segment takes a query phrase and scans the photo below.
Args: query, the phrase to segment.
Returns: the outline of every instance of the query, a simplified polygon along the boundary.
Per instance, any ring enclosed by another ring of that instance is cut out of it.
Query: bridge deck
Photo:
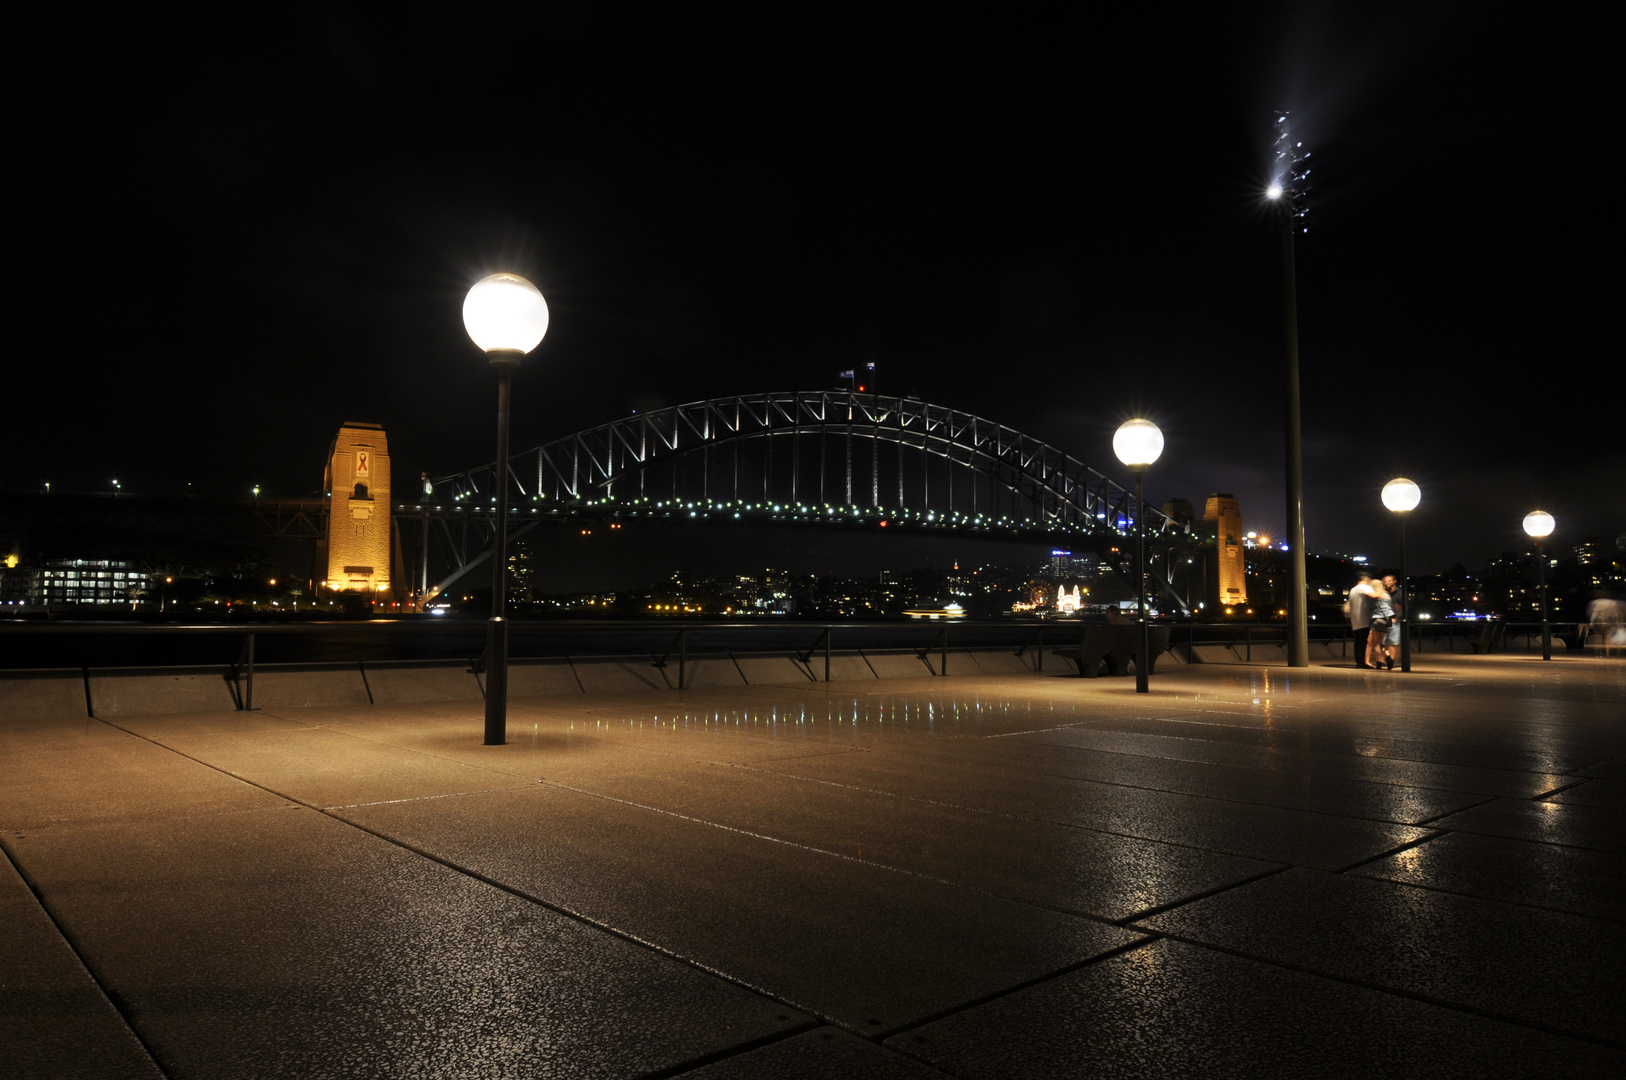
[[[1409,677],[1346,668],[1172,667],[1141,697],[1128,682],[1041,675],[701,690],[516,701],[507,747],[481,747],[477,702],[0,723],[0,900],[7,1009],[0,1013],[0,1071],[9,1075],[404,1075],[998,1076],[1105,1075],[1620,1075],[1626,1046],[1625,662],[1433,655]]]

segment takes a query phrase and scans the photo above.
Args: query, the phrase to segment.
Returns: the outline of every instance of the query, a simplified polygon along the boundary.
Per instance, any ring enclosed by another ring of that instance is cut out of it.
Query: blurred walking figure
[[[1356,667],[1369,669],[1372,665],[1367,660],[1369,634],[1371,625],[1371,603],[1373,596],[1370,574],[1362,570],[1355,586],[1350,589],[1346,605],[1355,641]]]
[[[1392,669],[1394,661],[1392,656],[1387,656],[1387,645],[1389,633],[1394,626],[1395,613],[1390,594],[1382,581],[1372,580],[1368,586],[1371,592],[1370,611],[1370,628],[1366,658],[1366,667],[1383,668],[1387,659],[1387,667]]]
[[[1603,595],[1597,595],[1588,603],[1588,634],[1583,636],[1583,640],[1593,631],[1599,633],[1605,656],[1611,656],[1616,648],[1626,649],[1626,603]]]

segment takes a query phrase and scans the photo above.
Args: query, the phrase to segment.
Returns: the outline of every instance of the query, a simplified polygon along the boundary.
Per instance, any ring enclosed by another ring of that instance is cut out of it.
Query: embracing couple
[[[1396,594],[1397,580],[1394,575],[1386,575],[1380,580],[1363,571],[1348,595],[1349,614],[1357,645],[1357,667],[1365,669],[1384,668],[1391,670],[1395,667],[1400,645],[1400,610]]]

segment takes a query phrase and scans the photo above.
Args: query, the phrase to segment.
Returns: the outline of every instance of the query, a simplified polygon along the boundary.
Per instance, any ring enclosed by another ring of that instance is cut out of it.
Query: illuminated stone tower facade
[[[1204,524],[1213,524],[1215,540],[1209,575],[1209,604],[1223,607],[1245,604],[1247,600],[1245,559],[1241,516],[1238,502],[1233,494],[1213,493],[1208,497],[1203,518]]]
[[[347,422],[340,429],[330,451],[323,489],[331,495],[326,542],[326,584],[330,589],[366,593],[375,598],[391,590],[391,499],[390,466],[385,433],[378,424]]]

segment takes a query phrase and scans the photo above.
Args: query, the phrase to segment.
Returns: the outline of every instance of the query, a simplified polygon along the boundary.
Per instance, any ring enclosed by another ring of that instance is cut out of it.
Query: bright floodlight
[[[1144,468],[1154,463],[1160,455],[1164,446],[1164,436],[1156,424],[1144,418],[1136,418],[1125,422],[1116,431],[1113,441],[1114,452],[1123,464],[1132,468]]]
[[[549,318],[546,302],[537,288],[521,276],[498,272],[476,283],[467,294],[463,307],[463,318],[468,335],[482,350],[529,353],[540,343],[547,330]]]
[[[1408,512],[1416,508],[1420,501],[1420,488],[1415,482],[1405,478],[1396,478],[1385,485],[1381,494],[1383,504],[1390,510],[1396,512]]]
[[[1550,514],[1544,511],[1537,510],[1527,514],[1523,521],[1523,527],[1525,532],[1532,537],[1538,539],[1547,537],[1554,531],[1556,524],[1555,518]]]
[[[1283,187],[1278,183],[1273,182],[1266,190],[1267,198],[1274,200],[1279,199],[1283,193]]]

